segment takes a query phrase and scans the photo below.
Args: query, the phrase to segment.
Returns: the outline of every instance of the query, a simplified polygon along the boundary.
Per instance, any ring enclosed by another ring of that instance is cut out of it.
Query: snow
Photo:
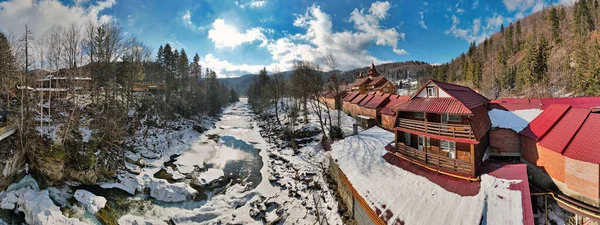
[[[120,218],[119,217],[118,224],[121,225],[138,224],[157,225],[169,225],[166,222],[158,219],[149,219],[138,216],[130,215],[126,215]]]
[[[214,181],[219,179],[224,176],[224,171],[220,169],[209,168],[209,169],[201,174],[200,175],[198,178],[199,182],[204,185],[212,183]]]
[[[44,224],[55,225],[63,224],[72,225],[86,224],[86,223],[74,218],[69,218],[63,215],[59,207],[55,205],[51,198],[48,190],[39,190],[37,183],[30,175],[26,175],[19,183],[10,185],[6,192],[0,192],[0,207],[3,209],[14,210],[22,212],[25,216],[25,220],[27,224],[36,225],[40,225]]]
[[[92,135],[92,130],[86,127],[80,126],[79,129],[82,135],[82,140],[83,142],[87,142],[91,139]]]
[[[401,220],[408,224],[480,224],[482,217],[485,216],[484,224],[522,224],[521,192],[509,189],[509,184],[521,182],[500,179],[487,175],[482,175],[480,192],[474,196],[463,196],[447,191],[436,184],[421,176],[416,175],[386,162],[382,157],[386,153],[385,146],[394,140],[394,134],[377,127],[375,127],[364,131],[355,136],[348,137],[332,145],[331,156],[336,159],[339,166],[353,186],[366,201],[375,204],[371,207],[380,207],[384,205],[394,213],[390,221]],[[437,216],[422,216],[435,214]]]
[[[95,214],[101,209],[105,207],[107,200],[103,197],[94,195],[94,194],[88,191],[84,190],[77,190],[74,195],[75,199],[85,207],[87,211],[93,214]]]
[[[493,109],[488,112],[488,114],[492,123],[492,127],[511,129],[518,133],[528,126],[528,124],[540,114],[544,111],[543,110],[535,109],[520,110],[510,111],[506,111],[497,109]]]

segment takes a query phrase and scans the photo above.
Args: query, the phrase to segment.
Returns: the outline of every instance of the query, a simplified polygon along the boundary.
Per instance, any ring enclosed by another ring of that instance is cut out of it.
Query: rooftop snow
[[[523,218],[521,196],[521,192],[509,189],[510,185],[521,181],[511,181],[497,178],[486,174],[481,176],[481,187],[479,193],[474,196],[462,196],[446,190],[422,176],[419,176],[387,163],[383,158],[386,153],[385,146],[394,140],[394,134],[377,127],[375,127],[333,144],[331,154],[357,191],[374,208],[387,208],[394,214],[387,222],[391,223],[402,221],[407,224],[479,224],[485,214],[487,224],[523,224]],[[435,214],[437,216],[426,216]]]
[[[543,110],[535,109],[520,110],[510,111],[506,111],[497,109],[493,109],[488,112],[488,114],[492,123],[492,127],[511,129],[518,133],[528,126],[530,122],[543,112]]]

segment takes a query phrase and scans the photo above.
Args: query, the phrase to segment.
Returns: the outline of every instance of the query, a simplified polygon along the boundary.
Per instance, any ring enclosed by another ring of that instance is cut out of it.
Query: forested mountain
[[[400,79],[405,79],[410,76],[412,78],[427,77],[433,73],[434,66],[425,62],[415,61],[408,61],[404,62],[400,62],[388,63],[381,64],[376,66],[377,71],[382,74],[388,79],[393,81]],[[367,73],[370,65],[365,65],[365,67],[355,69],[347,71],[341,73],[340,77],[340,81],[351,82],[355,79],[357,75],[361,72],[365,75]]]
[[[563,96],[600,95],[600,46],[598,42],[598,31],[600,27],[600,8],[597,0],[581,0],[570,6],[559,5],[548,8],[511,23],[506,27],[502,26],[501,30],[477,45],[473,42],[468,50],[448,63],[437,67],[432,77],[438,80],[461,83],[481,90],[482,94],[492,98],[512,96],[538,97]]]

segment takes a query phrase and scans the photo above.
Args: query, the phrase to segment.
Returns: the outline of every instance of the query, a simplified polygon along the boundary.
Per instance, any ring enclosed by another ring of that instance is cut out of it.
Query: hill
[[[472,43],[467,51],[446,64],[436,67],[434,73],[430,77],[439,80],[459,83],[480,89],[482,94],[490,98],[507,97],[548,97],[600,95],[600,48],[598,44],[600,25],[600,8],[597,1],[581,0],[570,6],[557,5],[537,12],[508,25],[479,44]]]

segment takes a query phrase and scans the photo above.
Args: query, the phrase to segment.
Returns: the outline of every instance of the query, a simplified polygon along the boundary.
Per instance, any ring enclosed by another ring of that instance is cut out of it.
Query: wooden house
[[[463,176],[478,177],[481,162],[488,145],[488,131],[491,125],[488,113],[488,99],[467,87],[431,80],[423,86],[408,101],[390,108],[395,112],[397,117],[394,130],[395,134],[396,150],[407,158],[426,166]]]
[[[396,90],[395,85],[391,81],[387,80],[384,76],[377,72],[377,71],[373,63],[364,77],[362,73],[359,74],[354,82],[348,85],[349,91],[357,92],[361,94],[365,94],[371,92],[380,92],[390,94],[394,94]]]
[[[389,102],[379,111],[381,116],[381,121],[380,123],[383,129],[392,130],[394,127],[396,119],[395,113],[391,109],[392,107],[400,104],[405,102],[409,100],[410,96],[391,95],[388,99],[389,99]]]

